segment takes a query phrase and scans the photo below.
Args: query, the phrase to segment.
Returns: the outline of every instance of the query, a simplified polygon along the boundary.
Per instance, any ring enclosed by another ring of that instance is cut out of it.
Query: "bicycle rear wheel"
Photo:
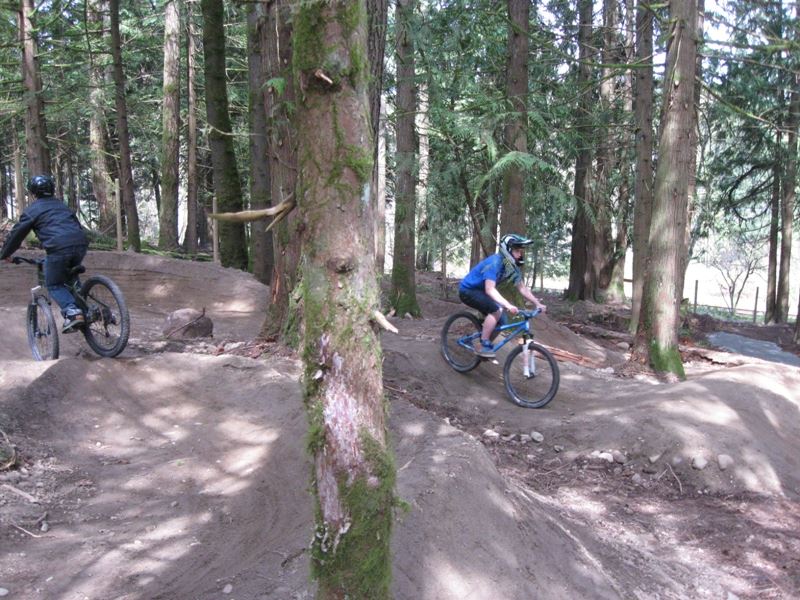
[[[514,348],[509,355],[504,365],[503,375],[506,389],[511,398],[517,405],[528,408],[541,408],[548,404],[554,397],[557,392],[560,381],[560,375],[558,365],[552,354],[543,347],[533,342],[529,341]],[[528,352],[524,352],[527,343]]]
[[[466,372],[475,368],[481,360],[475,353],[473,349],[474,341],[480,339],[481,323],[476,316],[468,312],[460,312],[451,316],[444,325],[441,334],[441,350],[444,358],[452,368],[459,372]]]
[[[118,355],[123,351],[127,344],[130,331],[130,319],[128,309],[123,295],[119,287],[110,279],[101,275],[95,275],[86,280],[81,289],[81,295],[86,304],[86,322],[83,330],[85,339],[94,352],[101,356],[110,358]]]
[[[33,358],[38,361],[57,359],[59,355],[59,339],[55,319],[50,305],[44,297],[37,297],[34,302],[28,305],[27,314],[27,335]]]

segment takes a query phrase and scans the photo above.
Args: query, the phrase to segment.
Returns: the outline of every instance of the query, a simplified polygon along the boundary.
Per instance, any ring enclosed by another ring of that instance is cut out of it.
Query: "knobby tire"
[[[53,360],[59,357],[59,340],[57,327],[51,306],[45,298],[37,297],[34,302],[28,305],[27,316],[27,335],[33,358],[38,361]]]

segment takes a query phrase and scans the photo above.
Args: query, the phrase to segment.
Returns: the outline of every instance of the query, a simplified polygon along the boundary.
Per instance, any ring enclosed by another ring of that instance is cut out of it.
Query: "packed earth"
[[[719,330],[774,342],[788,355],[799,356],[788,327],[737,327],[690,315],[684,320],[682,349],[688,380],[666,384],[626,360],[630,342],[625,325],[626,307],[573,303],[547,296],[548,314],[534,320],[537,339],[558,355],[562,382],[554,400],[543,409],[523,409],[510,402],[502,383],[502,355],[466,374],[455,373],[441,357],[438,336],[447,316],[460,309],[454,281],[444,282],[434,274],[417,275],[422,319],[389,317],[399,333],[382,332],[384,382],[401,499],[393,535],[393,595],[399,600],[661,598],[800,598],[800,367],[722,351],[707,340]],[[314,597],[307,552],[313,523],[298,356],[285,348],[258,338],[270,291],[247,274],[213,265],[125,253],[90,252],[85,262],[88,272],[112,276],[126,295],[133,323],[130,344],[118,359],[99,359],[78,334],[61,336],[61,357],[53,362],[32,361],[25,334],[25,307],[36,276],[30,267],[0,263],[0,594],[13,599],[301,599]],[[214,324],[212,337],[179,340],[166,317],[186,307],[206,314]]]

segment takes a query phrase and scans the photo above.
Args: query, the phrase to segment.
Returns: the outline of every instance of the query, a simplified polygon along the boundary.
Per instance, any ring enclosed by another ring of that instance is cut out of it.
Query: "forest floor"
[[[440,357],[438,339],[445,317],[460,309],[451,281],[446,294],[435,274],[417,276],[422,319],[391,318],[400,334],[383,333],[384,381],[391,408],[389,421],[398,472],[397,492],[407,509],[398,511],[393,537],[393,593],[397,599],[776,598],[800,598],[800,368],[719,351],[705,340],[708,333],[733,327],[705,318],[688,318],[682,347],[687,381],[666,384],[626,362],[625,309],[546,298],[550,313],[536,320],[537,340],[581,359],[560,361],[561,385],[556,398],[543,410],[520,409],[506,398],[500,365],[485,362],[468,374],[455,373]],[[86,261],[89,271],[111,275],[125,291],[133,321],[130,345],[118,360],[97,359],[78,335],[61,336],[61,359],[44,364],[31,361],[24,331],[24,308],[34,276],[30,268],[0,263],[0,448],[15,447],[15,465],[0,469],[0,594],[9,598],[120,599],[312,599],[307,555],[313,520],[298,358],[284,348],[257,340],[269,291],[248,275],[211,265],[127,254],[91,252]],[[161,332],[167,313],[187,307],[205,310],[214,323],[213,338],[192,341],[166,340]],[[736,333],[771,340],[793,354],[788,327],[737,327]]]

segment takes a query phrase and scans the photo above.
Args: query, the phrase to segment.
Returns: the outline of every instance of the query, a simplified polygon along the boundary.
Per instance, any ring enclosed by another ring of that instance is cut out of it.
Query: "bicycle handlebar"
[[[532,310],[521,310],[517,313],[526,319],[530,319],[537,316],[541,313],[541,309],[537,308]]]

